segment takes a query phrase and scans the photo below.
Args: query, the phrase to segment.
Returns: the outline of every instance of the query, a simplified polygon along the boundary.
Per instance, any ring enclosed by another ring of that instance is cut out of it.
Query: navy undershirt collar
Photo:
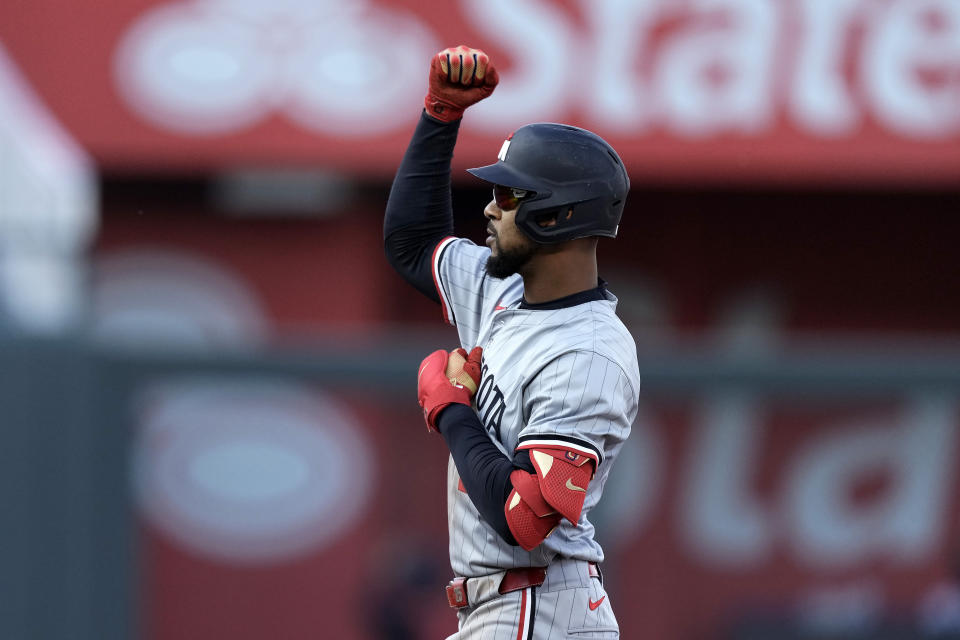
[[[602,300],[606,300],[606,289],[607,283],[598,277],[598,286],[595,288],[579,292],[557,299],[541,303],[528,303],[525,298],[521,300],[519,308],[527,310],[553,310],[570,307],[588,302]]]

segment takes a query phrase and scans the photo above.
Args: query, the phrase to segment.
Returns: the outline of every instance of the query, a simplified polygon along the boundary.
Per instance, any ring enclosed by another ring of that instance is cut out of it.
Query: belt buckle
[[[450,607],[460,609],[468,606],[467,592],[465,583],[468,578],[458,577],[451,581],[446,587],[446,593],[448,601]]]

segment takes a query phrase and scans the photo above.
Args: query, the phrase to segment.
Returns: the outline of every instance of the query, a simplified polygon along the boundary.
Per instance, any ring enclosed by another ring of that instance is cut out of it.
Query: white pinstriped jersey
[[[588,515],[600,498],[612,463],[629,433],[638,408],[639,376],[635,342],[615,314],[616,298],[607,292],[606,298],[557,309],[520,309],[524,285],[518,274],[502,280],[487,276],[485,266],[490,251],[465,239],[447,238],[438,245],[433,256],[433,273],[446,321],[456,326],[462,346],[469,351],[474,345],[483,347],[482,379],[473,404],[491,439],[511,460],[517,450],[541,444],[560,446],[592,457],[597,463],[597,473],[589,485],[581,517],[576,528],[565,520],[541,545],[529,552],[506,543],[482,518],[465,492],[459,489],[459,476],[451,458],[448,468],[448,518],[451,566],[456,575],[474,577],[513,567],[546,566],[558,556],[600,563],[604,557]]]

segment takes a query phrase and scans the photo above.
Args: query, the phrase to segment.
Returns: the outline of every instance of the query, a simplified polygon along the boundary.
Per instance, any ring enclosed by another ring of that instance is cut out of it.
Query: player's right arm
[[[520,546],[529,551],[536,547],[566,518],[573,527],[578,526],[589,483],[593,477],[600,454],[588,441],[565,441],[556,436],[539,438],[529,447],[519,448],[512,459],[507,457],[493,441],[471,405],[471,398],[481,383],[482,349],[475,346],[467,357],[465,350],[458,350],[463,364],[461,372],[449,361],[453,354],[437,350],[422,361],[418,374],[418,397],[428,428],[441,433],[449,449],[464,489],[483,520],[508,544]],[[465,375],[470,388],[463,384],[461,375]]]
[[[469,106],[490,95],[498,82],[496,70],[482,51],[462,46],[443,50],[432,58],[424,109],[393,182],[385,213],[383,233],[387,259],[400,275],[420,291],[435,301],[440,301],[433,278],[432,259],[434,250],[443,239],[454,234],[450,185],[451,161],[463,112]]]

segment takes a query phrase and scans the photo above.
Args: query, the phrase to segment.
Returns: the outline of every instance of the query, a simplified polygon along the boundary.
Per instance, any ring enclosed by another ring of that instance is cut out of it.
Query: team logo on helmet
[[[506,139],[503,144],[497,156],[499,161],[506,161],[507,153],[512,139],[514,134],[512,132]]]

